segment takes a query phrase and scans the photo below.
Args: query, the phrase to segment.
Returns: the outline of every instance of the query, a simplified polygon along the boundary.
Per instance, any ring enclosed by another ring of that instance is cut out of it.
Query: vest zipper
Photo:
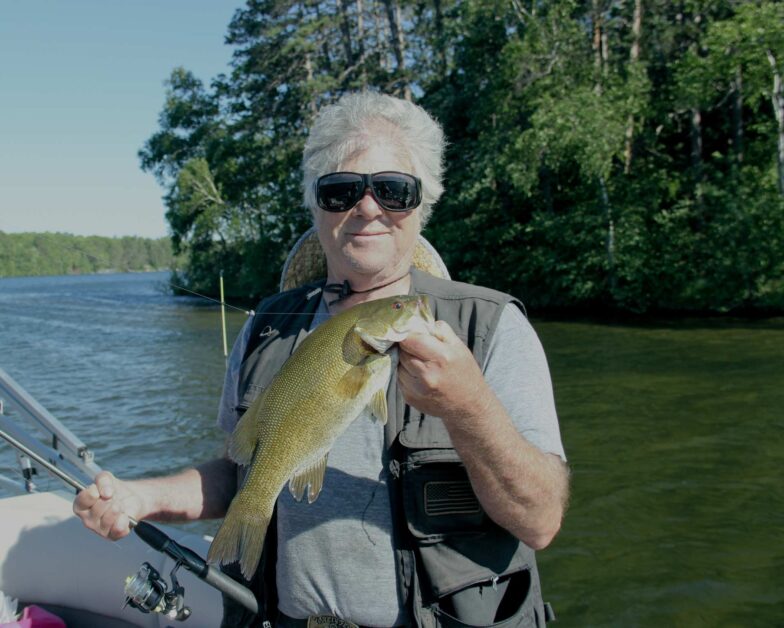
[[[526,566],[521,568],[512,570],[507,573],[503,573],[491,576],[490,578],[485,577],[481,579],[468,582],[455,587],[449,588],[439,593],[439,598],[451,595],[458,591],[479,585],[482,586],[492,586],[493,590],[497,590],[497,586],[500,578],[517,572],[523,569],[530,569]]]

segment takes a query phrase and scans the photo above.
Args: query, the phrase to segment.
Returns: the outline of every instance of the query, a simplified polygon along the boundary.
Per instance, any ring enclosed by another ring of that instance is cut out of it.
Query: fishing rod
[[[127,578],[125,586],[126,604],[146,613],[158,612],[172,619],[183,621],[189,617],[192,611],[184,605],[184,589],[176,577],[176,571],[182,566],[208,584],[230,597],[255,614],[258,614],[258,603],[250,590],[208,563],[191,549],[179,544],[157,527],[147,522],[129,517],[130,527],[144,542],[157,551],[167,555],[176,562],[170,574],[171,587],[147,561],[143,564],[138,573]],[[86,486],[75,478],[47,460],[0,428],[0,436],[15,448],[77,491],[85,490]]]

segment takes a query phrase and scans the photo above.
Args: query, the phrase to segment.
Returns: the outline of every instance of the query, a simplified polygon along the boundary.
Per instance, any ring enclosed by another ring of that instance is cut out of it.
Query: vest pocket
[[[483,627],[506,628],[538,628],[544,624],[536,610],[531,571],[526,568],[507,576],[471,586],[439,599],[437,606],[432,611],[439,625],[445,628]]]
[[[466,471],[454,450],[447,449],[410,451],[401,468],[404,507],[409,530],[419,544],[425,545],[442,542],[447,536],[470,536],[480,534],[485,530],[488,519],[471,487]]]
[[[453,445],[447,429],[442,420],[437,417],[417,413],[406,406],[406,414],[403,427],[399,435],[400,443],[409,449],[451,449]]]
[[[442,626],[536,626],[535,596],[531,593],[539,584],[532,585],[533,552],[487,516],[472,489],[465,469],[454,449],[408,449],[401,468],[402,496],[408,531],[412,540],[417,563],[421,569],[423,600]]]

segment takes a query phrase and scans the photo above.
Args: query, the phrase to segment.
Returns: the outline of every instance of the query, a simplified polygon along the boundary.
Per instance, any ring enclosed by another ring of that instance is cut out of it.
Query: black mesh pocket
[[[483,533],[489,522],[471,486],[465,469],[452,450],[420,450],[412,454],[403,466],[403,498],[409,529],[414,536],[424,542],[434,542],[442,539],[444,535],[464,535]],[[448,462],[444,456],[452,458]]]

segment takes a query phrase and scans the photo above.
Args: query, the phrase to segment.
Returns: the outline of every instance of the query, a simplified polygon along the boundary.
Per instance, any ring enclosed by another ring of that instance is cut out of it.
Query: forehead
[[[400,155],[400,150],[391,142],[378,141],[349,155],[339,166],[339,170],[366,173],[370,173],[391,170],[413,173],[409,160]]]

